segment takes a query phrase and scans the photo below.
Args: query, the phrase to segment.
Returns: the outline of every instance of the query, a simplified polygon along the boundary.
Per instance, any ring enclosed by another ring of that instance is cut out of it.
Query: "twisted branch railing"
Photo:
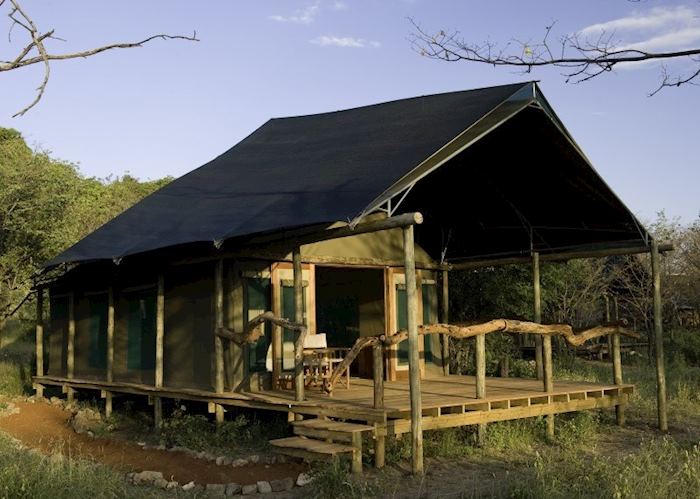
[[[546,336],[560,336],[573,346],[579,346],[587,341],[607,335],[619,335],[639,339],[639,334],[625,327],[625,322],[609,323],[597,326],[575,333],[572,326],[565,324],[552,324],[546,325],[532,322],[506,319],[495,319],[484,323],[468,325],[436,324],[418,326],[418,335],[433,334],[442,334],[456,338],[468,338],[498,332],[521,334],[538,334]],[[359,338],[345,357],[324,383],[323,390],[328,393],[332,392],[335,384],[343,373],[355,359],[363,348],[380,343],[387,347],[408,340],[408,330],[402,330],[390,335],[382,335]]]

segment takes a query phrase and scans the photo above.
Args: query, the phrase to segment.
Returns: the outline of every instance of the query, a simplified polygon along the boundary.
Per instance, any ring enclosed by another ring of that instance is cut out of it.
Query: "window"
[[[156,308],[156,289],[152,289],[144,291],[131,293],[127,295],[128,322],[127,327],[127,370],[147,370],[154,369],[155,365]]]
[[[407,293],[405,284],[396,284],[396,317],[397,331],[408,329],[407,317],[408,313],[407,308]],[[408,345],[408,340],[404,340],[397,345],[397,360],[399,365],[406,365],[408,362],[408,354],[409,350]]]
[[[107,345],[107,326],[108,304],[108,294],[100,294],[88,297],[89,309],[89,367],[99,369],[106,369]]]
[[[423,283],[421,288],[422,294],[423,320],[423,325],[433,324],[437,323],[437,291],[435,283]],[[424,358],[425,362],[433,362],[434,358],[433,349],[433,343],[437,336],[425,334],[424,337]]]
[[[244,277],[244,323],[271,309],[271,282],[269,278],[259,277]],[[269,322],[265,322],[265,336],[252,345],[248,345],[248,364],[249,372],[258,372],[266,370],[266,360],[267,352],[271,339],[271,326]]]

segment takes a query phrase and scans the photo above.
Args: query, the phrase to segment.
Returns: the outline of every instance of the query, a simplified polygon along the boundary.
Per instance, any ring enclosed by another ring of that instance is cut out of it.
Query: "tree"
[[[10,26],[8,36],[10,40],[14,29],[22,30],[27,36],[28,40],[24,46],[13,59],[0,60],[0,72],[6,72],[41,63],[44,67],[44,77],[37,90],[37,94],[32,102],[13,115],[13,117],[22,116],[39,102],[42,98],[49,80],[52,61],[85,58],[110,50],[140,47],[156,39],[169,40],[176,39],[194,41],[198,41],[195,33],[191,36],[161,34],[153,35],[136,42],[111,44],[77,52],[58,54],[50,53],[45,43],[50,40],[62,40],[55,36],[55,30],[41,31],[37,27],[32,19],[21,6],[19,0],[0,0],[0,7],[7,5],[9,9]]]
[[[81,175],[75,165],[53,159],[45,151],[31,151],[17,130],[0,128],[0,331],[3,322],[18,306],[28,294],[32,277],[40,265],[170,180],[166,179],[148,182],[141,182],[130,176],[112,179],[87,178]]]
[[[698,83],[700,79],[700,47],[685,50],[655,51],[633,45],[629,46],[620,45],[615,38],[615,33],[602,31],[593,38],[577,33],[561,34],[556,42],[552,42],[554,23],[546,26],[542,40],[532,43],[515,39],[502,44],[487,41],[480,43],[466,41],[458,31],[447,32],[441,29],[432,35],[412,19],[409,19],[415,30],[409,37],[413,48],[423,56],[449,62],[459,61],[485,64],[495,67],[512,67],[529,74],[533,69],[549,66],[562,68],[566,82],[578,83],[590,80],[611,71],[620,64],[654,61],[688,60],[692,66],[688,72],[673,72],[663,65],[660,84],[649,95],[653,95],[665,88]]]

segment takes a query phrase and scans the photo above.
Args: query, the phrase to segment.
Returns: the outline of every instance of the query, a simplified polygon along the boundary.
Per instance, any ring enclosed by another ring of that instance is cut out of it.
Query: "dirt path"
[[[306,469],[303,465],[294,463],[268,465],[264,464],[252,464],[240,467],[222,466],[192,457],[182,452],[172,452],[154,449],[145,449],[134,443],[116,440],[99,438],[91,438],[86,435],[76,434],[68,424],[70,413],[61,408],[44,403],[30,403],[18,401],[14,403],[20,409],[20,413],[0,418],[0,429],[20,441],[27,446],[48,453],[60,450],[62,454],[98,461],[124,472],[150,470],[161,471],[165,478],[175,480],[182,484],[194,481],[201,484],[212,483],[225,483],[252,484],[259,480],[270,480],[296,476]]]

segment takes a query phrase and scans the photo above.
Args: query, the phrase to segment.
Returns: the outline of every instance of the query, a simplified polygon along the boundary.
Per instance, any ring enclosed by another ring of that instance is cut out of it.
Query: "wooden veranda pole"
[[[486,367],[485,344],[485,334],[480,334],[475,337],[475,356],[476,378],[476,399],[482,399],[486,397]],[[486,433],[486,423],[477,424],[477,442],[480,447],[484,444]]]
[[[67,350],[66,373],[68,379],[73,379],[74,375],[74,354],[75,350],[74,346],[75,342],[75,294],[72,290],[68,295],[68,327]],[[66,390],[68,403],[72,403],[74,399],[74,389],[69,386]]]
[[[377,342],[373,347],[373,373],[374,395],[374,409],[382,409],[384,406],[384,354],[383,356],[384,347],[381,342]],[[375,454],[375,468],[383,468],[385,464],[385,443],[384,428],[378,428],[375,424],[375,440],[374,444]]]
[[[541,299],[539,253],[534,251],[532,254],[532,268],[533,290],[534,299],[533,306],[533,322],[541,323]],[[544,377],[542,354],[542,338],[538,334],[535,338],[535,357],[537,378],[542,381]]]
[[[423,474],[424,470],[423,457],[422,412],[419,349],[418,340],[417,313],[418,304],[417,299],[415,262],[414,230],[413,225],[403,227],[404,258],[407,304],[407,323],[409,354],[408,358],[409,364],[409,379],[411,415],[412,451],[412,474]]]
[[[40,286],[35,293],[37,293],[36,302],[36,376],[40,377],[44,375],[44,359],[43,344],[44,330],[43,307],[43,290]],[[36,396],[39,397],[43,397],[44,386],[38,382],[34,387]]]
[[[164,276],[159,272],[157,284],[156,313],[156,330],[155,369],[154,384],[156,388],[163,388],[163,360],[164,338]],[[154,424],[157,431],[162,429],[163,412],[162,409],[162,398],[158,396],[153,397],[154,413]]]
[[[215,271],[215,322],[217,330],[224,327],[223,296],[224,294],[224,260],[221,258],[217,260]],[[224,393],[224,354],[223,339],[215,334],[215,391],[218,393]],[[215,404],[215,415],[216,423],[220,424],[224,422],[224,408],[219,404]]]
[[[611,337],[612,348],[611,355],[612,359],[614,383],[619,386],[623,384],[623,380],[620,345],[620,334],[613,334]],[[616,413],[616,421],[619,426],[624,426],[625,420],[624,405],[616,405],[615,409]]]
[[[295,313],[294,321],[299,324],[304,323],[303,280],[301,257],[301,250],[300,246],[296,246],[293,251],[293,281],[294,291]],[[303,346],[297,341],[295,341],[295,350],[294,354],[295,364],[295,401],[303,401],[305,397],[304,386],[303,357]]]
[[[113,380],[114,356],[114,323],[115,319],[114,298],[114,289],[111,285],[108,291],[107,329],[107,348],[106,371],[106,380],[111,383]],[[105,391],[105,414],[108,419],[111,415],[112,411],[112,391]]]
[[[440,322],[447,324],[449,323],[449,279],[447,270],[443,270],[441,273],[441,285],[442,289],[441,312]],[[445,376],[449,375],[450,371],[449,335],[442,335],[442,351],[443,373]]]
[[[543,388],[546,393],[551,393],[553,389],[552,343],[551,342],[551,336],[546,335],[542,336],[536,336],[536,353],[537,373],[539,378],[543,380]],[[534,322],[538,323],[542,323],[541,304],[541,290],[540,261],[538,252],[533,252],[532,256],[533,278],[534,312]],[[548,438],[554,438],[554,414],[546,415],[546,434]]]
[[[658,243],[654,240],[651,241],[651,261],[653,288],[653,308],[655,352],[657,383],[657,398],[658,420],[659,429],[664,432],[668,431],[665,370],[662,319],[661,283],[660,268],[660,261]]]

